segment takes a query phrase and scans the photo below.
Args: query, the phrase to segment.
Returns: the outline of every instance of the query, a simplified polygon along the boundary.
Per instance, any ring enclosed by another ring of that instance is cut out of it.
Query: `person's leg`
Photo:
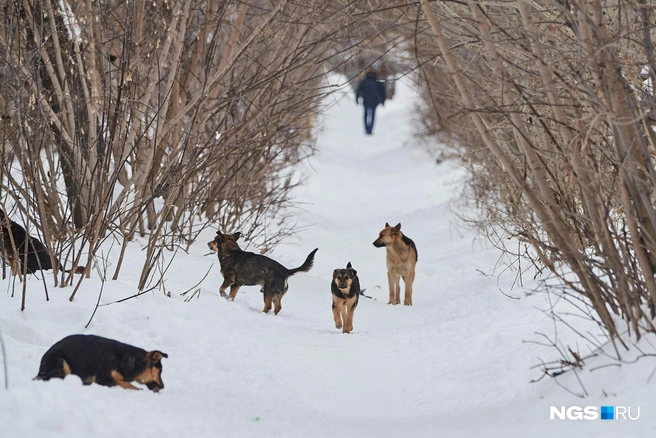
[[[372,112],[373,108],[371,107],[365,107],[364,117],[365,129],[365,130],[367,134],[371,134],[372,133],[372,129],[373,121]]]
[[[369,133],[371,134],[373,130],[374,123],[375,117],[375,112],[376,108],[375,106],[370,108],[371,109],[370,116]]]

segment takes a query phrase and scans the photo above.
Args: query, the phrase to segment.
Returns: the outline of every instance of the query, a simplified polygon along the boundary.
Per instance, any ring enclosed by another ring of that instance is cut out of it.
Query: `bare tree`
[[[266,251],[294,229],[282,212],[290,202],[289,192],[298,182],[292,171],[294,164],[314,152],[313,128],[325,90],[323,75],[344,62],[344,53],[371,36],[352,38],[352,30],[360,21],[361,2],[283,1],[174,0],[165,2],[64,0],[36,2],[11,0],[0,12],[5,31],[0,36],[0,88],[0,131],[3,143],[0,176],[3,203],[20,212],[39,233],[54,254],[71,253],[74,265],[87,265],[87,273],[104,238],[117,238],[123,246],[112,278],[118,278],[126,245],[137,234],[147,238],[146,258],[138,288],[143,290],[152,279],[164,246],[189,245],[203,228],[215,223],[222,229],[239,229]],[[272,221],[282,224],[275,233],[266,225]],[[70,298],[76,295],[81,279]],[[70,283],[68,275],[61,284]]]
[[[520,255],[531,259],[540,270],[547,268],[567,286],[566,292],[582,298],[592,308],[610,337],[622,343],[614,314],[622,317],[638,338],[642,330],[653,331],[654,301],[656,297],[655,267],[656,219],[652,186],[656,182],[653,164],[654,134],[649,116],[653,100],[651,87],[646,88],[640,73],[653,66],[651,7],[643,3],[538,1],[437,3],[421,0],[423,18],[418,26],[415,52],[422,65],[427,134],[450,139],[451,152],[471,169],[469,189],[485,216],[476,222],[483,228],[500,227],[532,248]],[[644,304],[652,308],[651,318],[645,313]]]

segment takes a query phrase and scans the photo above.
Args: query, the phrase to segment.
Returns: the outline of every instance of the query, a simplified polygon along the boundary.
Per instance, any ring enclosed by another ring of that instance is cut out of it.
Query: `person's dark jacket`
[[[384,84],[378,81],[375,73],[370,72],[366,74],[365,78],[359,83],[356,93],[356,102],[357,104],[362,97],[364,107],[375,107],[380,104],[384,104],[386,97],[386,93]]]

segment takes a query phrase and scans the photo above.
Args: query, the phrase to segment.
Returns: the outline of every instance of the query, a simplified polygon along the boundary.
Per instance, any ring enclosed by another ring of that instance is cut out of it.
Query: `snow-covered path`
[[[289,268],[299,266],[313,248],[319,248],[313,270],[291,277],[280,315],[261,314],[262,298],[258,287],[243,287],[234,303],[217,297],[221,280],[216,257],[204,257],[212,232],[196,243],[189,254],[179,253],[166,277],[171,299],[158,292],[100,308],[89,329],[84,329],[100,292],[99,279],[87,280],[74,303],[67,302],[70,290],[51,289],[51,302],[43,301],[42,284],[37,278],[29,281],[27,311],[20,312],[19,296],[12,298],[8,280],[1,281],[0,325],[8,350],[10,391],[0,390],[0,437],[223,437],[227,436],[284,437],[556,436],[565,433],[619,436],[604,426],[549,422],[548,405],[581,403],[550,385],[531,385],[538,346],[524,343],[534,332],[548,331],[551,323],[534,307],[541,303],[539,297],[525,298],[521,290],[510,290],[515,274],[509,270],[499,277],[484,277],[479,271],[490,273],[500,254],[452,223],[448,210],[449,201],[458,191],[458,171],[434,164],[429,155],[413,145],[411,116],[414,94],[409,84],[400,83],[395,98],[378,111],[373,137],[364,136],[361,111],[350,92],[335,95],[319,132],[319,152],[301,170],[308,182],[295,193],[302,207],[293,211],[295,222],[304,229],[299,236],[269,254]],[[74,375],[62,381],[33,382],[41,355],[55,342],[70,333],[93,333],[168,353],[163,374],[166,389],[158,394],[94,386],[84,387]],[[402,223],[402,230],[417,243],[419,255],[412,307],[387,305],[385,251],[371,245],[385,223]],[[353,334],[344,335],[332,325],[330,274],[350,261],[358,271],[362,285],[375,300],[362,299],[355,315]],[[143,255],[137,242],[129,248],[121,281],[106,283],[101,302],[106,303],[134,294]],[[198,282],[213,264],[199,298],[187,303],[178,295]],[[114,264],[118,250],[116,246],[105,253]],[[516,301],[505,297],[498,289],[521,298]]]

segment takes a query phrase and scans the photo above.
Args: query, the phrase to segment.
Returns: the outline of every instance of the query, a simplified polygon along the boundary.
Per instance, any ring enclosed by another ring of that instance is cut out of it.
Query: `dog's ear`
[[[220,237],[222,236],[222,232],[221,234],[220,230],[217,230],[216,234]]]
[[[394,227],[393,227],[392,231],[395,232],[396,232],[400,231],[401,227],[401,223],[399,223]]]
[[[333,279],[335,279],[338,273],[338,269],[335,269],[333,272]]]
[[[385,228],[390,228],[389,222],[388,224],[386,221],[385,226]]]
[[[351,262],[348,262],[346,268],[348,269],[352,269],[352,267]]]
[[[235,241],[239,239],[241,237],[241,233],[239,232],[237,232],[232,235]]]
[[[151,351],[146,354],[146,360],[152,362],[160,362],[162,358],[168,358],[167,354],[160,351],[154,350],[155,351]]]

